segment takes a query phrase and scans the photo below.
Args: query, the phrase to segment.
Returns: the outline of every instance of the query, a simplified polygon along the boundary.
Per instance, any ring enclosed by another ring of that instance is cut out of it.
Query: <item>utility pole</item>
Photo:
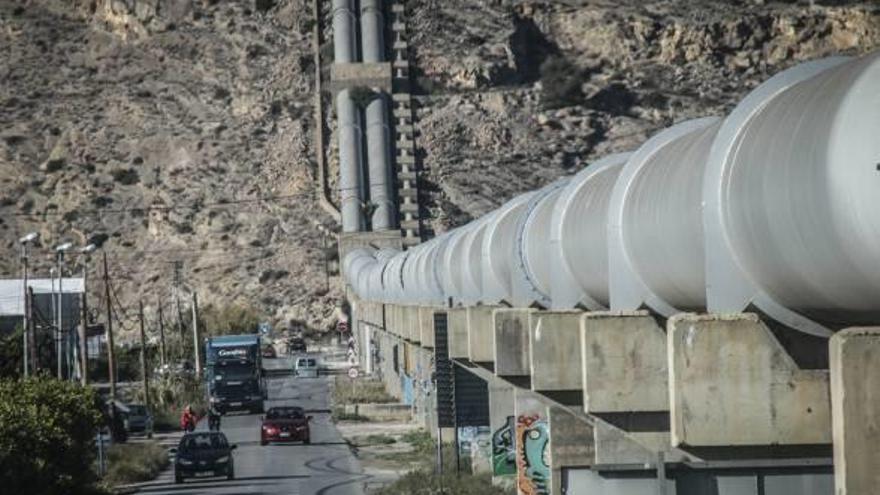
[[[146,349],[146,342],[144,318],[143,300],[139,300],[139,307],[140,338],[141,342],[140,361],[143,383],[145,405],[149,411],[151,403],[150,397],[149,382],[147,366]]]
[[[31,300],[29,296],[28,277],[28,244],[39,239],[39,233],[32,232],[18,240],[21,245],[21,252],[23,289],[22,294],[24,301],[23,336],[23,376],[28,378],[31,367],[36,368],[32,356],[36,355],[32,347],[34,340],[30,335],[31,321],[32,317]]]
[[[34,292],[32,287],[27,287],[27,295],[28,325],[29,328],[27,330],[29,342],[30,363],[35,375],[39,372],[40,366],[37,349],[36,340],[36,320],[34,316],[36,302]]]
[[[108,266],[107,255],[106,250],[103,254],[103,267],[104,271],[103,275],[106,303],[107,329],[108,361],[108,372],[110,384],[110,392],[111,402],[116,400],[116,377],[114,351],[113,326],[111,301]],[[115,402],[111,409],[115,416]]]
[[[181,341],[181,346],[182,348],[185,337],[184,333],[183,316],[181,308],[180,299],[181,274],[182,268],[182,261],[177,260],[173,262],[174,270],[174,295],[178,319],[177,320],[178,331]]]
[[[166,364],[166,347],[164,327],[163,312],[161,301],[162,300],[158,300],[158,322],[160,338],[160,365],[163,366]]]
[[[192,321],[194,345],[194,359],[196,376],[201,377],[202,372],[200,354],[198,316],[198,306],[197,295],[195,291],[192,292]]]
[[[79,338],[80,340],[80,347],[81,385],[86,386],[88,382],[88,347],[87,342],[88,334],[87,301],[85,283],[84,284],[84,289],[81,295],[80,301],[81,311],[81,318]]]

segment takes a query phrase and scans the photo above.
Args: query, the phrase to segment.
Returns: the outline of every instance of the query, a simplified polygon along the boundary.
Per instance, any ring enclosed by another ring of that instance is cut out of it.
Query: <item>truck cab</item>
[[[252,413],[263,413],[266,392],[265,381],[262,368],[262,359],[260,337],[255,335],[244,335],[222,336],[206,339],[206,370],[205,377],[210,403],[222,414],[232,411],[248,411]]]

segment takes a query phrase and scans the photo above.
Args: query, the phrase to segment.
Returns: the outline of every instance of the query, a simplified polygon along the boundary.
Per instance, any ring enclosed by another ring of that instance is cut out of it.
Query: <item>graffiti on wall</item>
[[[492,439],[492,450],[493,474],[497,476],[512,475],[516,474],[516,457],[514,416],[508,416],[505,423],[498,429],[493,432]]]
[[[532,415],[521,415],[517,417],[515,442],[517,469],[517,487],[520,495],[549,495],[550,491],[549,438],[549,427],[547,421],[538,414]]]

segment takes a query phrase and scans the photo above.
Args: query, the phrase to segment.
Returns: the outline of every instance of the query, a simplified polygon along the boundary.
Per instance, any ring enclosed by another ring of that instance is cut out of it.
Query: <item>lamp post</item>
[[[327,250],[327,237],[332,233],[322,224],[317,224],[317,230],[321,233],[322,241],[322,251],[323,261],[325,280],[325,289],[328,293],[330,289],[329,284],[329,268]]]
[[[29,307],[30,303],[28,295],[28,252],[27,248],[29,244],[39,239],[39,233],[32,232],[19,239],[21,246],[21,250],[23,293],[23,376],[28,378],[30,366],[36,367],[36,363],[29,363],[29,356],[31,349],[29,348],[30,332],[30,309]]]
[[[64,337],[63,326],[63,267],[64,253],[73,246],[71,242],[65,242],[55,247],[57,271],[59,279],[58,288],[58,299],[56,324],[57,334],[57,343],[56,347],[57,357],[57,371],[58,379],[63,379],[62,366],[62,356],[66,351],[65,346],[63,341]]]

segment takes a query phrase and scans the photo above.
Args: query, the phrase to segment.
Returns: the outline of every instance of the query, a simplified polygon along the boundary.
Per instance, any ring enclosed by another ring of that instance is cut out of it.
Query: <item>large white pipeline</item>
[[[880,134],[880,53],[855,59],[833,58],[799,65],[775,76],[749,94],[727,118],[703,118],[679,124],[657,134],[631,154],[615,155],[600,160],[566,181],[516,197],[492,213],[384,261],[360,250],[346,259],[346,277],[359,298],[397,304],[448,305],[505,304],[516,306],[625,310],[648,308],[664,316],[683,311],[738,312],[753,307],[788,325],[812,334],[825,335],[845,324],[880,323]],[[384,286],[372,285],[364,292],[359,271],[394,271]]]

